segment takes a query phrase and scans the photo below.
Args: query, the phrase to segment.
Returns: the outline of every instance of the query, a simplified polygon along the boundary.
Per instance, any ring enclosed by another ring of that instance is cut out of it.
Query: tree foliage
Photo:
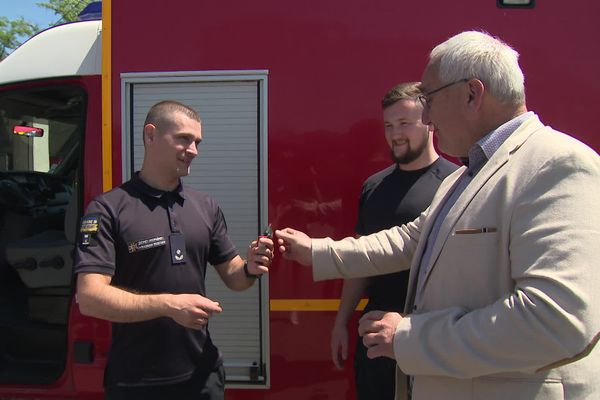
[[[62,23],[76,21],[78,15],[87,5],[94,0],[49,0],[45,2],[37,3],[38,6],[54,11],[57,16],[60,17],[54,25]]]
[[[23,41],[27,39],[39,30],[38,26],[25,20],[23,17],[11,21],[6,17],[0,16],[0,60],[5,58],[9,53],[20,45]]]
[[[41,27],[28,21],[22,17],[14,20],[10,20],[6,17],[0,16],[0,60],[4,59],[8,54],[19,46],[30,37],[41,30],[48,27]],[[36,5],[53,11],[57,17],[55,22],[50,26],[58,25],[62,23],[76,21],[78,15],[92,0],[47,0]]]

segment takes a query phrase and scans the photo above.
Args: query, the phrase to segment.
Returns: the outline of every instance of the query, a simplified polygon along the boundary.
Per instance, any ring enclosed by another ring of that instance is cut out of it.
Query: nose
[[[389,135],[392,137],[396,137],[400,135],[402,131],[402,129],[400,126],[396,125],[389,127]]]
[[[393,126],[386,127],[385,132],[386,137],[390,140],[395,140],[403,136],[402,131],[404,130],[400,127],[395,125]]]
[[[192,141],[190,145],[187,147],[186,152],[194,157],[198,154],[198,147],[197,143]]]

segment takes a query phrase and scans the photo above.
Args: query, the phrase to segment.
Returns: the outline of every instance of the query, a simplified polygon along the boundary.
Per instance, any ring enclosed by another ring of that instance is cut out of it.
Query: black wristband
[[[244,261],[244,264],[243,269],[245,274],[247,278],[256,279],[260,278],[260,275],[257,275],[249,273],[248,268],[248,262],[246,261]]]

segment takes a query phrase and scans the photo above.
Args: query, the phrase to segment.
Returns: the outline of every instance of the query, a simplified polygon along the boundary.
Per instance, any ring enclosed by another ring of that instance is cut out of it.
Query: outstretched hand
[[[275,234],[278,239],[279,249],[285,258],[307,266],[312,264],[312,245],[311,238],[303,232],[290,228],[286,228],[281,230],[276,230]]]

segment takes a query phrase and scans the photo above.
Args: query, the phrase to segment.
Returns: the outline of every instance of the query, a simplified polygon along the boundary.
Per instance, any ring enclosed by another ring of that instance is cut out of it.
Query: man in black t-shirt
[[[457,169],[456,165],[440,157],[434,149],[432,130],[421,122],[422,105],[416,99],[420,93],[417,87],[418,81],[397,85],[384,96],[382,102],[385,136],[391,151],[393,165],[371,176],[364,182],[360,198],[356,230],[357,235],[366,235],[414,220],[418,215],[428,207],[438,187],[444,178]],[[399,273],[344,281],[340,305],[331,335],[331,350],[334,364],[341,369],[348,353],[348,323],[361,297],[366,293],[368,301],[365,311],[376,310],[402,312],[405,301],[409,272],[404,271]],[[357,400],[394,400],[395,388],[395,360],[383,357],[367,359],[366,349],[359,337],[354,360]]]
[[[245,261],[238,254],[228,235],[224,216],[218,204],[205,194],[182,186],[180,178],[188,174],[202,138],[201,123],[198,114],[186,105],[173,101],[164,101],[154,105],[147,115],[143,130],[145,152],[142,168],[131,180],[93,200],[82,219],[76,252],[77,300],[83,314],[111,321],[113,326],[111,347],[104,380],[106,399],[173,399],[220,400],[224,398],[224,372],[220,353],[211,340],[207,327],[208,321],[213,314],[221,312],[220,304],[205,297],[205,279],[207,263],[213,264],[227,287],[240,291],[251,286],[257,277],[267,272],[273,258],[273,241],[263,237],[250,243]]]

